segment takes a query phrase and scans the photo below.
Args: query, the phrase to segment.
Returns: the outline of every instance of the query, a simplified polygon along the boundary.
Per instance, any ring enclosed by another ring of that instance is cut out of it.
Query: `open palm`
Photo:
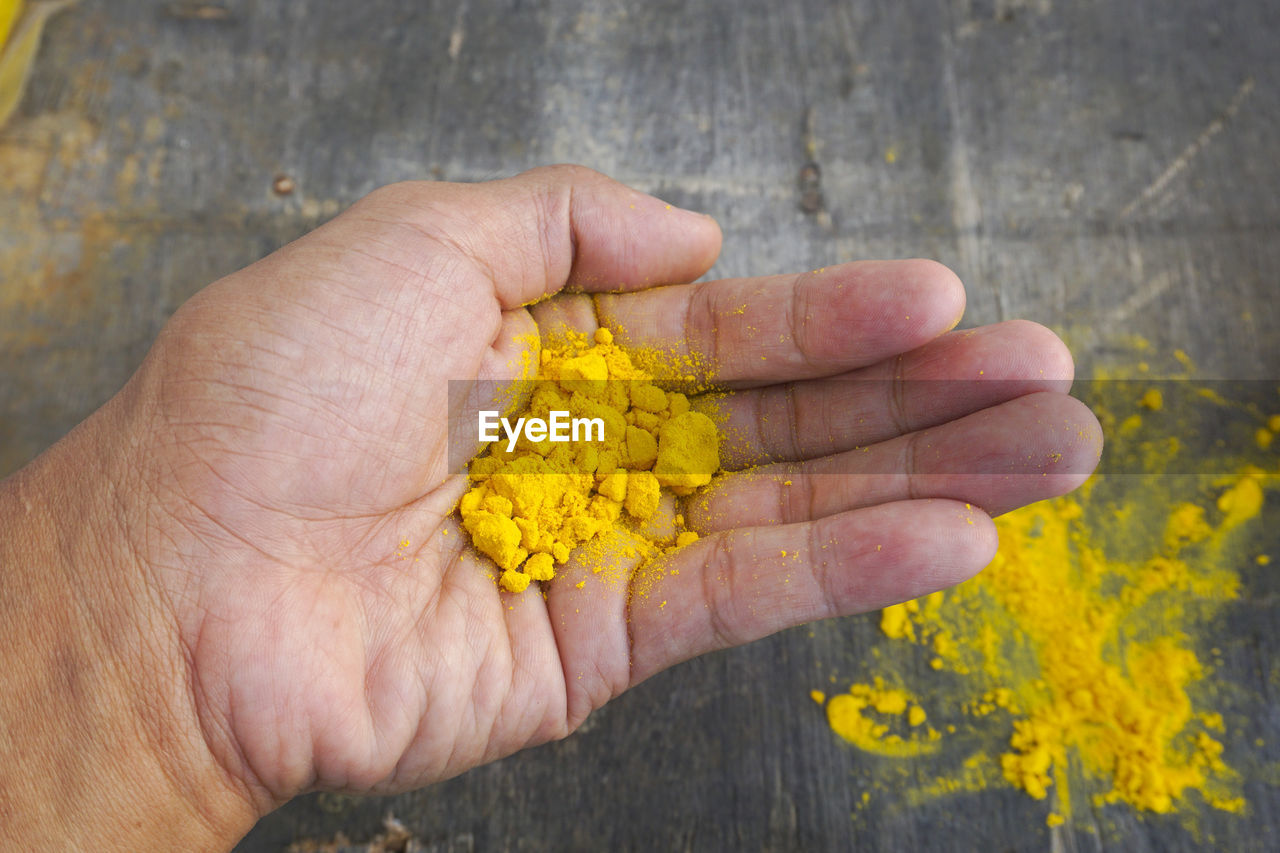
[[[264,810],[307,788],[394,791],[416,787],[573,730],[590,711],[658,670],[702,652],[751,640],[804,621],[879,607],[958,582],[985,566],[996,546],[990,515],[1076,487],[1097,462],[1101,435],[1089,410],[1067,396],[1071,358],[1053,334],[1027,322],[949,333],[964,309],[963,288],[948,270],[925,261],[855,263],[797,275],[688,284],[709,269],[719,250],[719,230],[709,218],[676,209],[586,170],[559,166],[484,185],[408,184],[380,189],[325,227],[199,293],[173,317],[125,394],[146,437],[135,449],[137,476],[152,499],[144,535],[135,543],[181,636],[199,722],[219,762],[250,789]],[[448,470],[448,381],[519,376],[521,349],[543,329],[561,323],[588,329],[600,323],[625,329],[621,342],[696,354],[713,381],[736,390],[719,404],[737,441],[725,449],[728,475],[683,510],[703,539],[673,555],[669,571],[646,596],[629,596],[626,584],[576,584],[590,573],[570,562],[542,594],[502,594],[450,514],[466,483]]]

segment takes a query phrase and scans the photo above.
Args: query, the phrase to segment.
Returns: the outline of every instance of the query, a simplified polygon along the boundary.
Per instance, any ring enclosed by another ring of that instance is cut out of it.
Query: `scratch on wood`
[[[1132,317],[1170,289],[1174,281],[1173,276],[1165,271],[1156,275],[1146,282],[1114,310],[1107,313],[1099,326],[1099,331],[1109,330],[1128,321]]]
[[[816,161],[818,157],[818,148],[814,128],[814,110],[810,107],[805,110],[802,121],[802,142],[805,160]]]
[[[467,4],[462,2],[458,7],[455,17],[454,25],[450,34],[447,53],[450,60],[457,60],[461,52],[465,38],[465,29],[464,20]]]
[[[1237,112],[1245,99],[1254,87],[1255,81],[1252,75],[1244,81],[1233,96],[1222,113],[1212,120],[1201,132],[1158,176],[1120,211],[1119,219],[1123,220],[1128,218],[1136,211],[1165,189],[1170,182],[1186,169],[1189,164],[1225,126]]]
[[[967,139],[966,121],[960,99],[953,58],[954,48],[950,38],[944,38],[943,87],[952,129],[949,170],[950,176],[951,215],[962,265],[961,276],[973,279],[981,278],[981,246],[979,235],[982,223],[982,211],[973,183]],[[1003,291],[998,293],[999,310],[1003,320],[1005,311]]]
[[[188,19],[208,21],[228,21],[231,17],[231,11],[223,6],[210,3],[183,2],[170,4],[165,11],[171,17],[181,19]]]

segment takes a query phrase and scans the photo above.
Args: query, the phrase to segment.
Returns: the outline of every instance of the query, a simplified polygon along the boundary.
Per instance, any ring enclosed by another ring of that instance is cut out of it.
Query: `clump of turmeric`
[[[887,687],[882,677],[876,677],[871,684],[852,684],[847,692],[834,695],[826,704],[827,719],[832,729],[847,741],[867,751],[897,757],[905,757],[930,751],[941,734],[931,727],[924,726],[928,715],[905,688]],[[908,733],[923,726],[922,734]],[[820,692],[812,697],[821,703]]]
[[[657,526],[667,532],[655,534],[645,523],[657,521],[663,491],[684,496],[709,483],[720,467],[718,428],[705,414],[691,410],[687,395],[659,387],[614,340],[611,330],[600,328],[591,338],[570,334],[541,350],[540,367],[527,404],[517,416],[549,420],[552,412],[568,412],[570,417],[603,421],[603,435],[571,441],[532,440],[523,432],[512,446],[500,439],[472,461],[468,472],[473,485],[460,501],[459,512],[475,547],[499,565],[501,588],[514,593],[523,592],[534,581],[550,581],[576,548],[621,525],[632,525],[681,547],[696,541],[697,534],[683,529],[678,515]]]

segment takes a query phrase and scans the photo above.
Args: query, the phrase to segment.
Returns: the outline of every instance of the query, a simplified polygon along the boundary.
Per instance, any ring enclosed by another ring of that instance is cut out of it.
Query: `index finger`
[[[929,260],[853,262],[798,274],[722,280],[657,288],[627,293],[598,294],[594,297],[599,323],[617,330],[620,343],[633,348],[658,350],[693,366],[690,372],[700,381],[742,386],[827,376],[870,365],[925,344],[957,325],[965,307],[964,286],[947,267]]]

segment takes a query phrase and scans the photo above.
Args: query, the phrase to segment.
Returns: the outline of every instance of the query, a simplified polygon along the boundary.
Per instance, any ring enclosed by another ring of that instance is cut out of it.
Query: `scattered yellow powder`
[[[509,592],[522,592],[533,581],[550,581],[578,547],[619,526],[657,521],[664,490],[684,496],[709,483],[720,469],[718,428],[706,414],[690,410],[688,398],[682,393],[661,389],[614,340],[614,332],[600,327],[591,338],[573,334],[542,348],[538,378],[529,383],[528,404],[507,419],[534,418],[548,420],[552,411],[568,412],[571,418],[597,418],[604,422],[604,441],[533,441],[523,432],[510,451],[505,432],[471,463],[469,473],[473,486],[458,503],[463,525],[476,548],[500,567],[499,584]],[[674,541],[676,548],[696,542],[698,536],[668,519],[663,532],[641,527],[647,552]]]
[[[1201,791],[1207,801],[1224,810],[1240,810],[1243,802],[1221,791],[1212,777],[1225,777],[1220,742],[1198,727],[1188,689],[1204,675],[1204,668],[1177,625],[1177,614],[1188,596],[1228,599],[1238,594],[1235,573],[1187,563],[1182,550],[1207,541],[1209,545],[1262,507],[1257,477],[1245,474],[1217,499],[1223,516],[1215,528],[1181,505],[1172,512],[1161,551],[1140,562],[1117,561],[1095,543],[1078,504],[1070,498],[1034,505],[997,520],[1002,546],[993,563],[981,576],[949,593],[948,607],[931,611],[903,604],[881,618],[890,636],[929,642],[940,668],[982,672],[988,679],[1009,684],[972,705],[969,712],[982,717],[1001,707],[1015,713],[1009,748],[998,760],[1006,781],[1041,799],[1055,782],[1065,788],[1069,756],[1075,754],[1087,777],[1109,781],[1098,802],[1124,801],[1142,810],[1168,812],[1190,787]],[[983,647],[983,628],[992,629],[1000,639]],[[1069,810],[1070,796],[1059,792],[1061,808]]]
[[[1270,562],[1255,540],[1270,526],[1256,523],[1269,508],[1268,493],[1280,479],[1275,461],[1251,462],[1249,455],[1270,446],[1249,440],[1254,426],[1241,425],[1223,454],[1192,455],[1185,444],[1222,442],[1221,434],[1194,436],[1192,406],[1255,410],[1191,388],[1169,400],[1156,389],[1126,397],[1123,383],[1101,383],[1092,389],[1114,463],[1144,476],[1097,474],[1076,494],[1026,507],[996,519],[1002,545],[992,564],[976,578],[944,593],[882,609],[878,620],[884,636],[923,649],[920,671],[939,674],[918,686],[968,731],[964,766],[924,784],[907,799],[987,788],[1002,781],[1036,798],[1052,797],[1049,827],[1071,819],[1073,799],[1084,793],[1097,805],[1122,802],[1144,812],[1167,813],[1202,804],[1227,812],[1244,811],[1240,776],[1223,761],[1224,742],[1235,735],[1220,713],[1197,706],[1215,695],[1206,685],[1213,668],[1194,632],[1240,594],[1240,570]],[[838,735],[870,753],[902,758],[919,753],[903,747],[905,731],[876,716],[880,708],[905,708],[909,727],[920,705],[887,698],[877,678],[827,702],[828,723]],[[1164,422],[1145,424],[1135,410],[1164,411]],[[977,731],[1003,740],[972,751]],[[950,733],[958,727],[944,720],[938,727]]]

